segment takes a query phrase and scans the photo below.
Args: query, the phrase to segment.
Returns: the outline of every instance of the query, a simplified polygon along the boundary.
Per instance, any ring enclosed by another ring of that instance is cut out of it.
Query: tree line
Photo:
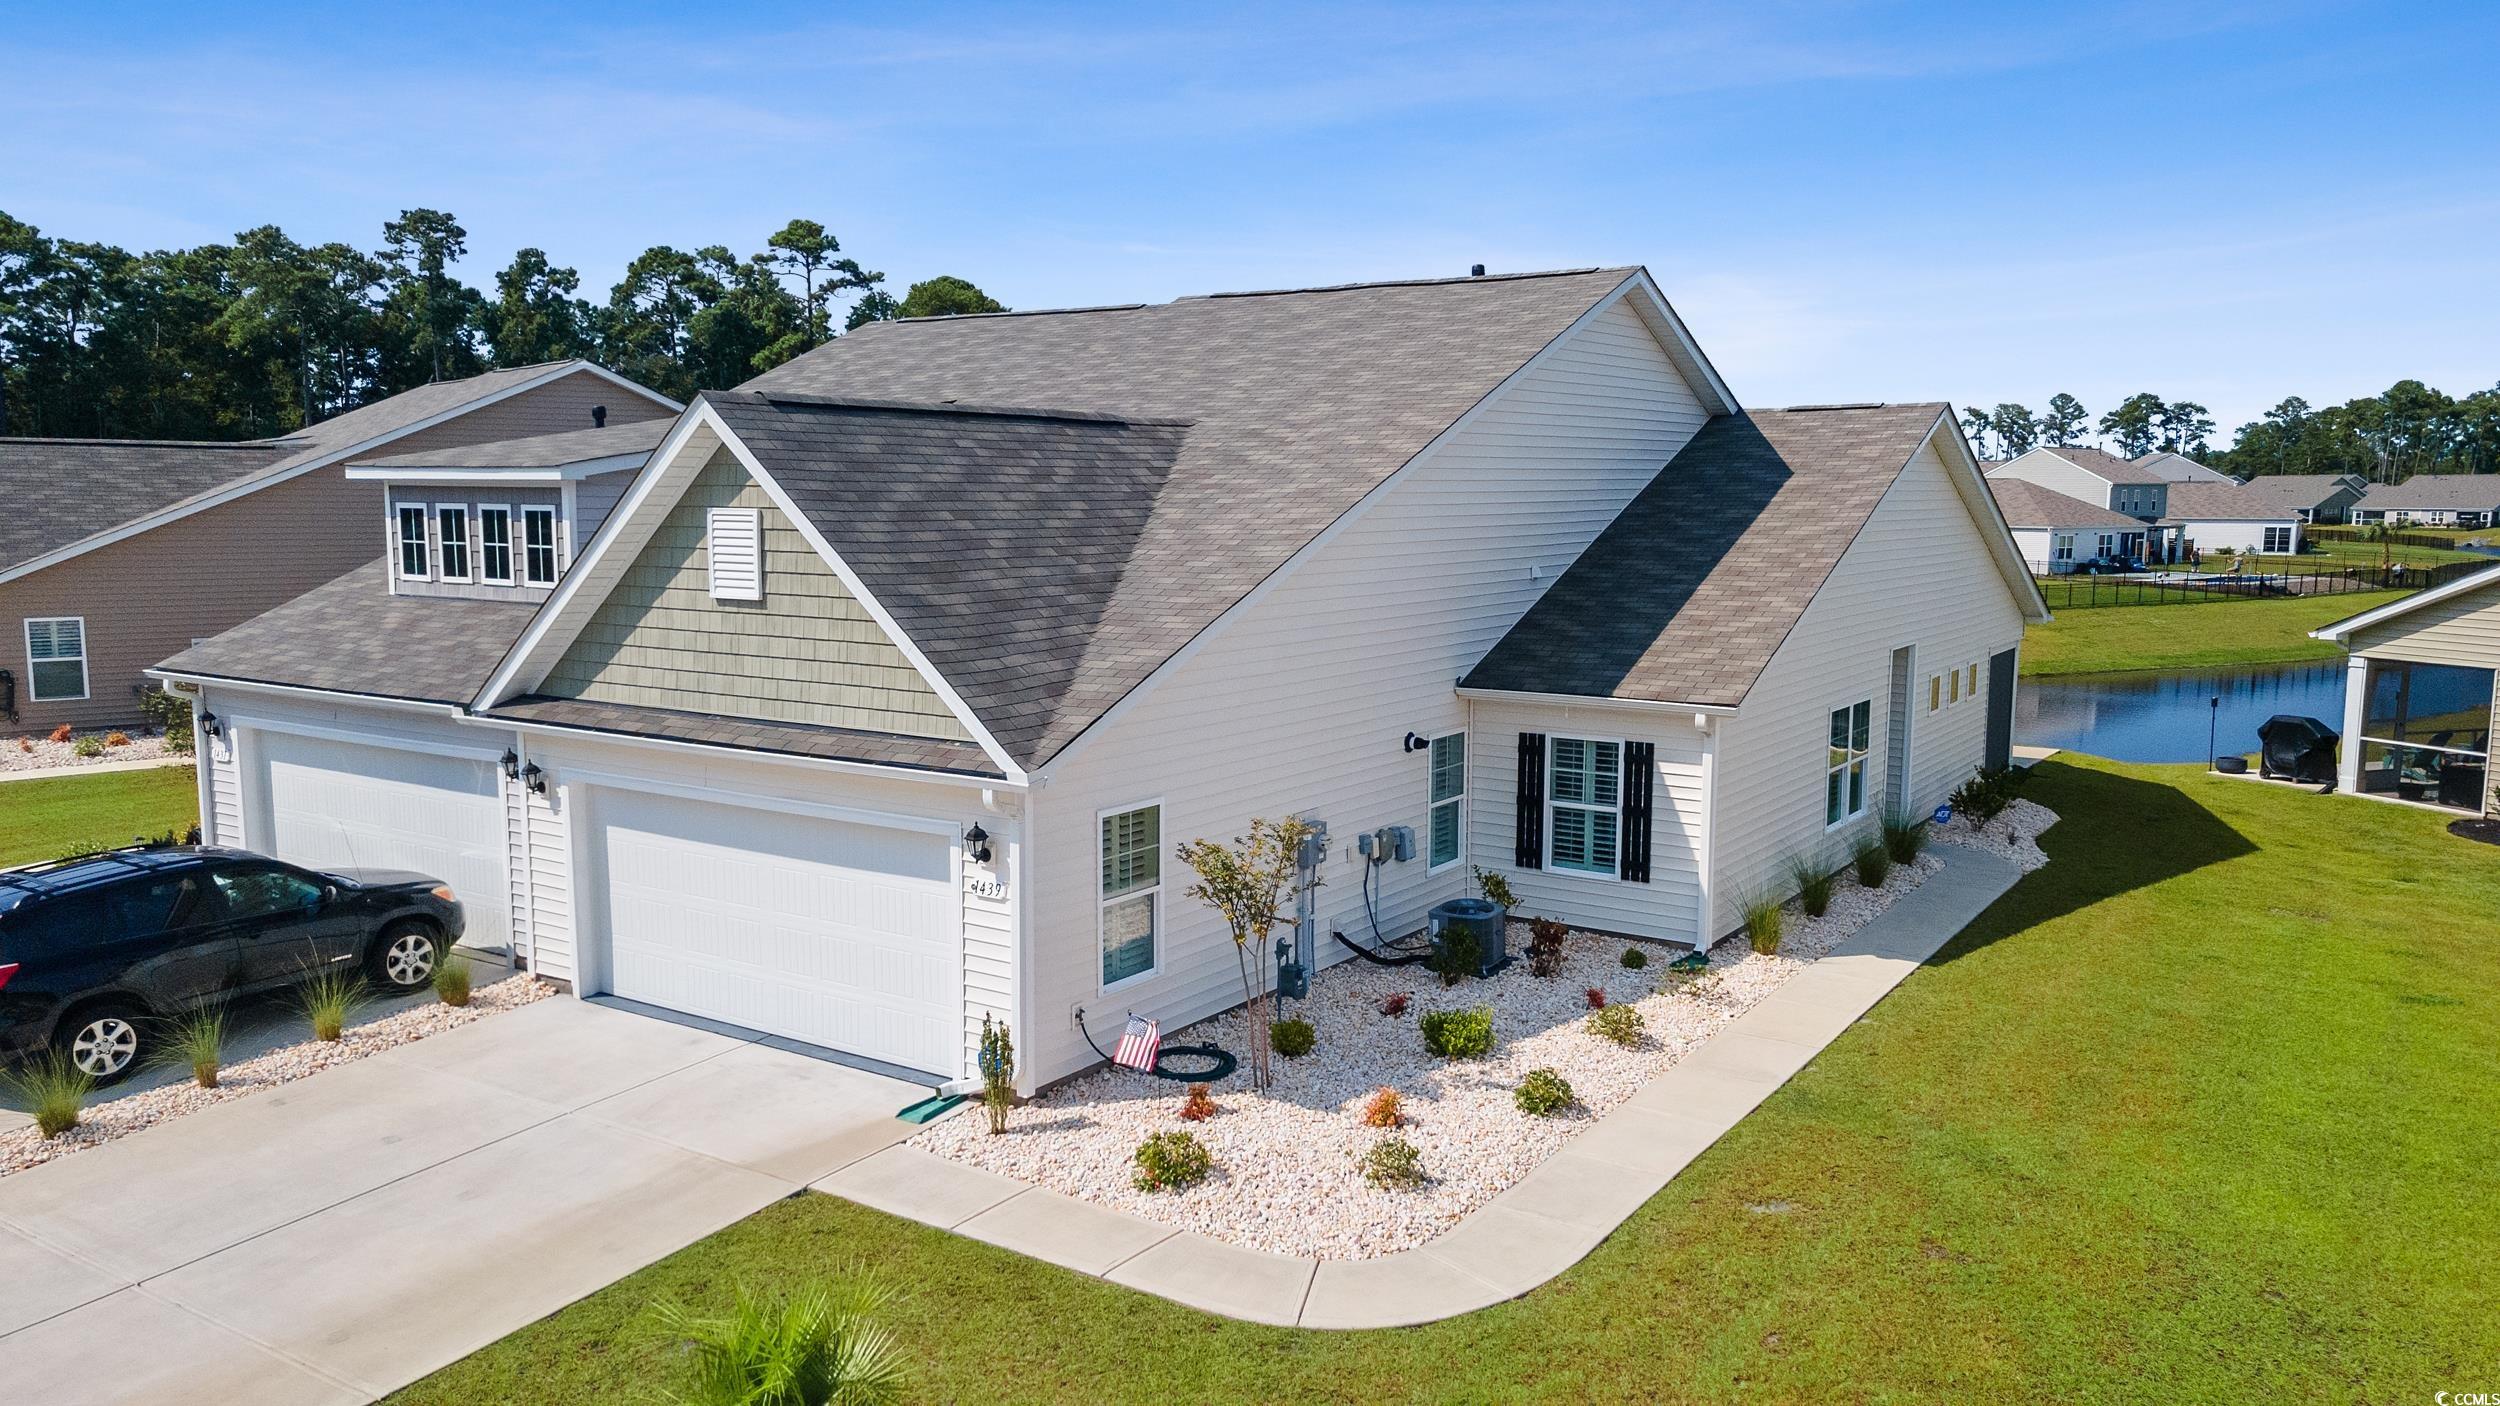
[[[1992,409],[1965,407],[1960,416],[1965,434],[1984,457],[2010,458],[2036,447],[2081,444],[2091,426],[2112,451],[2130,459],[2157,450],[2176,452],[2233,476],[2249,478],[2270,474],[2358,474],[2374,482],[2397,482],[2418,473],[2487,473],[2500,471],[2500,386],[2456,398],[2410,378],[2382,393],[2320,408],[2299,397],[2287,397],[2257,420],[2238,427],[2231,447],[2218,449],[2209,442],[2215,426],[2205,406],[2139,392],[2094,421],[2080,401],[2062,392],[2051,399],[2047,412],[2036,416],[2024,405],[2002,402]]]
[[[966,279],[946,275],[915,283],[898,299],[819,222],[795,218],[743,258],[724,246],[646,249],[600,302],[582,296],[580,275],[537,248],[522,248],[484,290],[452,273],[467,251],[467,233],[448,212],[415,208],[384,224],[381,246],[369,252],[341,242],[303,245],[273,225],[243,231],[230,243],[135,253],[111,245],[52,237],[0,211],[0,433],[60,437],[238,439],[277,435],[429,382],[568,357],[585,357],[681,401],[700,389],[732,386],[866,322],[906,317],[1007,310]]]

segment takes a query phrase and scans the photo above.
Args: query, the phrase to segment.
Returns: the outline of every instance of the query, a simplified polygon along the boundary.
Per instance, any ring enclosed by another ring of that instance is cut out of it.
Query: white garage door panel
[[[617,995],[930,1072],[950,1075],[961,1062],[961,1005],[956,972],[961,923],[948,836],[636,793],[603,791],[596,802],[611,942],[610,989]]]
[[[255,848],[312,868],[398,868],[434,875],[452,886],[466,910],[466,943],[500,947],[510,940],[503,809],[492,767],[486,762],[274,732],[256,732],[269,824],[253,841]]]

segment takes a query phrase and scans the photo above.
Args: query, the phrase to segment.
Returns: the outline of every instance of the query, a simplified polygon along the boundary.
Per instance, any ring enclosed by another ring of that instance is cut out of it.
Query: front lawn
[[[2307,631],[2404,597],[2405,592],[2371,592],[2322,596],[2236,600],[2199,604],[2137,605],[2058,610],[2051,622],[2025,629],[2020,673],[2032,676],[2299,662],[2340,657],[2341,646],[2309,638]]]
[[[2429,1401],[2440,1388],[2489,1389],[2500,1353],[2500,1197],[2491,1196],[2491,1129],[2500,1125],[2500,851],[2455,839],[2432,813],[2157,767],[2075,758],[2040,765],[2029,793],[2066,817],[2042,842],[2052,858],[1575,1268],[1524,1299],[1421,1329],[1332,1335],[1232,1323],[818,1194],[788,1200],[497,1343],[393,1398],[412,1403],[665,1401],[678,1351],[649,1313],[659,1301],[716,1309],[740,1286],[795,1288],[861,1263],[905,1290],[889,1316],[915,1371],[913,1399],[1074,1401],[1693,1400]]]
[[[72,852],[128,844],[136,837],[186,829],[198,821],[195,769],[189,765],[0,782],[0,867],[46,860]]]

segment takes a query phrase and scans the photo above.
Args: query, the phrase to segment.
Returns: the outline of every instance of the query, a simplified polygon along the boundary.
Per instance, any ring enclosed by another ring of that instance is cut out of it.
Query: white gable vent
[[[725,508],[709,510],[707,546],[710,592],[717,601],[760,601],[763,597],[759,510]]]

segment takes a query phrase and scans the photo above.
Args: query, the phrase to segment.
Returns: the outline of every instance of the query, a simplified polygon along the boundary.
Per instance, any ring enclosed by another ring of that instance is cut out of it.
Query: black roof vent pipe
[[[603,428],[607,417],[607,408],[602,405],[593,407],[591,413],[594,428]]]
[[[1486,273],[1486,266],[1481,263],[1477,263],[1470,266],[1470,277],[1483,277]]]

